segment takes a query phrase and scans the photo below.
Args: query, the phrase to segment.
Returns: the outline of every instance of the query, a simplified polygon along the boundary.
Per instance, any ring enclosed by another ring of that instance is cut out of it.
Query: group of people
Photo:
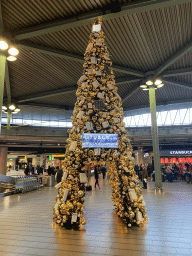
[[[140,164],[142,165],[135,165],[135,171],[139,178],[139,179],[143,181],[144,177],[145,178],[151,177],[151,173],[152,174],[154,170],[154,165],[152,164],[144,165]]]
[[[38,164],[36,167],[33,165],[27,165],[24,171],[24,172],[26,176],[30,175],[34,175],[36,172],[38,175],[43,174],[43,169],[42,165],[41,168]]]
[[[176,163],[172,164],[166,164],[163,166],[162,167],[162,173],[171,177],[173,181],[174,180],[177,180],[189,182],[191,181],[192,169],[192,164],[186,163],[181,163],[177,164]]]
[[[42,165],[41,168],[38,164],[36,167],[31,165],[27,165],[24,172],[26,176],[30,175],[39,174],[37,175],[43,174],[44,169]],[[55,167],[51,167],[49,166],[47,170],[47,174],[50,176],[53,175],[55,176],[55,180],[59,183],[61,181],[63,173],[63,170],[59,169],[58,165],[55,169]]]
[[[192,164],[187,163],[183,164],[181,163],[177,164],[175,163],[173,164],[169,164],[161,165],[162,181],[165,181],[166,179],[171,182],[172,180],[181,181],[192,182]],[[147,166],[145,165],[135,165],[135,171],[141,181],[145,181],[143,180],[146,179],[151,178],[154,182],[155,180],[155,175],[154,164],[148,164]]]

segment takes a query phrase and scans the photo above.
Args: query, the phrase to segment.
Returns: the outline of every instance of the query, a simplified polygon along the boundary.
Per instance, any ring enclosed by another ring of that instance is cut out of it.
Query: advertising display
[[[85,148],[118,148],[118,134],[98,134],[93,133],[89,134],[83,134],[82,137],[82,147]]]

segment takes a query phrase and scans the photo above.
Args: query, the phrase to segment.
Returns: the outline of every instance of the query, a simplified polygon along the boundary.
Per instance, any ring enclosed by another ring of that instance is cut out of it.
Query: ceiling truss
[[[43,24],[25,29],[20,30],[15,33],[15,35],[12,35],[13,38],[18,40],[27,39],[47,34],[48,33],[52,33],[69,29],[89,24],[96,18],[102,16],[103,20],[110,20],[112,19],[135,14],[135,13],[139,13],[172,6],[191,2],[190,0],[176,0],[172,1],[168,0],[154,0],[152,1],[147,1],[135,4],[131,4],[129,3],[121,6],[121,11],[117,13],[111,13],[109,10],[105,11],[106,15],[103,15],[103,10],[97,10],[73,17],[67,20],[61,20],[44,24]]]
[[[47,54],[58,57],[68,59],[72,61],[84,62],[84,58],[82,56],[71,53],[64,52],[60,50],[55,49],[26,42],[24,39],[28,39],[34,37],[40,36],[48,33],[52,33],[92,23],[92,20],[101,15],[101,11],[96,11],[92,13],[87,13],[78,17],[72,18],[68,20],[62,20],[46,24],[39,25],[18,31],[12,36],[15,40],[19,47],[32,51],[35,51],[39,53]],[[174,54],[169,58],[159,67],[151,72],[153,78],[161,76],[164,82],[170,83],[177,86],[188,88],[192,88],[189,84],[171,79],[168,77],[192,73],[192,68],[184,68],[166,71],[167,68],[181,58],[190,51],[192,50],[192,40],[189,43],[182,47]],[[103,16],[103,20],[109,20],[115,18],[129,15],[133,15],[135,13],[157,9],[185,3],[191,2],[191,0],[177,0],[173,1],[167,0],[154,0],[145,2],[139,4],[127,5],[122,6],[122,11],[117,13],[108,13]],[[29,102],[38,99],[49,97],[55,95],[62,94],[66,94],[70,92],[75,92],[77,88],[76,85],[65,88],[43,92],[38,93],[34,95],[28,95],[13,99],[20,103]],[[121,84],[135,82],[140,82],[147,76],[149,72],[145,73],[139,70],[135,70],[127,67],[123,67],[119,65],[115,64],[112,67],[114,71],[120,72],[128,75],[132,75],[138,77],[134,79],[124,78],[120,78],[116,80],[116,85]],[[7,89],[7,99],[4,101],[11,101],[11,91],[9,79],[9,74],[8,67],[6,64],[6,76],[5,81]],[[133,89],[128,91],[126,96],[122,100],[123,103],[137,91],[139,90],[139,85],[137,85],[133,87]]]

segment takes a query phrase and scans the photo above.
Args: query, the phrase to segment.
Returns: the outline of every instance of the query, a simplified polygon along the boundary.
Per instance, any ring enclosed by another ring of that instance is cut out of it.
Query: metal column
[[[1,133],[1,119],[2,111],[3,99],[4,89],[4,85],[5,69],[6,58],[5,55],[2,53],[0,53],[0,135]]]
[[[155,88],[152,86],[150,86],[149,91],[150,110],[151,114],[151,127],[153,146],[154,161],[155,179],[155,188],[158,189],[162,189],[161,171],[160,164],[159,146],[158,133],[156,115],[156,103],[155,92]]]
[[[2,175],[6,175],[7,169],[7,152],[8,148],[4,146],[2,147],[0,147],[0,174]]]
[[[11,116],[11,112],[12,111],[8,110],[7,115],[7,129],[10,129]]]

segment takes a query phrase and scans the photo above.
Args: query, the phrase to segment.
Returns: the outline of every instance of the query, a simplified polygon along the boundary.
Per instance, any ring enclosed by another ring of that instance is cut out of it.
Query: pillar
[[[43,165],[44,155],[41,155],[40,158],[40,166],[42,166]]]
[[[12,111],[8,110],[7,117],[8,122],[7,125],[7,129],[10,129],[11,116],[11,112]]]
[[[161,171],[160,164],[159,146],[158,133],[156,115],[156,103],[155,92],[155,88],[152,86],[150,86],[149,91],[150,110],[151,114],[151,128],[153,147],[154,161],[155,179],[155,188],[158,189],[162,189]]]
[[[32,165],[36,167],[38,163],[38,160],[36,156],[33,156],[32,159]]]
[[[135,164],[141,166],[139,165],[144,165],[145,164],[144,157],[144,152],[142,148],[137,149],[139,150],[134,151],[135,155]]]
[[[140,166],[141,164],[144,165],[145,164],[144,159],[144,152],[142,148],[141,147],[138,151],[138,162]]]
[[[2,53],[0,53],[0,136],[1,134],[1,123],[2,109],[3,101],[4,89],[4,85],[5,69],[6,58],[5,55]]]
[[[4,147],[0,147],[0,174],[2,175],[6,175],[7,171],[7,147],[3,146]]]

